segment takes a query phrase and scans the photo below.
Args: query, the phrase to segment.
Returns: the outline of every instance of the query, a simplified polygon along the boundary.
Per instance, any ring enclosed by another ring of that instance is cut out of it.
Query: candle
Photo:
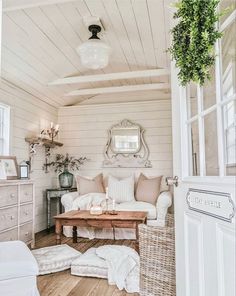
[[[58,123],[55,127],[55,131],[58,131],[59,129],[59,125]]]
[[[109,199],[108,192],[108,187],[106,187],[106,199]]]
[[[112,211],[115,211],[115,199],[113,199],[112,202]]]
[[[52,127],[53,129],[54,124],[52,121],[50,126],[52,130]]]

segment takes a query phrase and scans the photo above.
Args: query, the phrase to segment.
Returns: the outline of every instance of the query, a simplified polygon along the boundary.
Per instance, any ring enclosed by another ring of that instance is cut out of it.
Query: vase
[[[69,170],[64,170],[64,172],[62,172],[59,176],[59,183],[61,188],[71,188],[73,184],[73,178],[74,178],[73,174],[68,171]]]

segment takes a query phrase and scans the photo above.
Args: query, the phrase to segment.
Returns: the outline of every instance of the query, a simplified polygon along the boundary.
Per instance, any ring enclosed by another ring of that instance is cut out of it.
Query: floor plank
[[[38,285],[39,291],[41,296],[129,296],[137,296],[137,293],[129,294],[124,291],[119,291],[116,286],[112,286],[108,284],[107,280],[102,279],[81,277],[71,275],[69,270],[60,272],[48,275],[38,276]],[[67,238],[63,236],[62,239],[62,243],[65,243],[83,253],[88,249],[92,247],[98,247],[102,245],[108,244],[123,245],[135,248],[135,241],[121,240],[113,241],[115,240],[100,240],[96,239],[92,240],[86,239],[79,239],[77,244],[73,243],[71,238]],[[43,232],[36,235],[36,244],[35,248],[39,248],[48,246],[55,245],[55,237],[54,233],[49,233]]]

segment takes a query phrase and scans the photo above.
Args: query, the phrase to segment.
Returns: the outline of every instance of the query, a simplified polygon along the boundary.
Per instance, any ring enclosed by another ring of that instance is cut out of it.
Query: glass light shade
[[[105,67],[108,65],[111,48],[106,44],[100,40],[98,39],[90,39],[77,48],[77,50],[80,56],[82,65],[87,68],[92,69],[100,69]]]

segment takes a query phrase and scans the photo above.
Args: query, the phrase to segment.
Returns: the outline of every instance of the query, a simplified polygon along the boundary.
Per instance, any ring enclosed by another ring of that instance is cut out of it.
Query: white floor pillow
[[[72,261],[79,257],[81,253],[73,248],[65,244],[61,244],[63,245],[59,245],[47,247],[39,249],[33,250],[32,253],[37,261],[38,262],[39,270],[39,274],[41,275],[48,274],[65,270],[70,268],[71,266]]]
[[[100,258],[96,255],[96,248],[91,248],[88,250],[78,258],[73,261],[71,265],[71,273],[72,275],[83,276],[92,277],[103,278],[107,278],[108,274],[108,270],[107,266],[106,261]]]

